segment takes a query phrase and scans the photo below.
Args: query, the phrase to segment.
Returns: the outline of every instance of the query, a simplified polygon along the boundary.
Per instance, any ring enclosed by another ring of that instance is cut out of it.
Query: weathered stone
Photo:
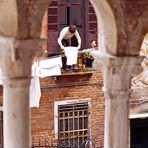
[[[3,82],[4,89],[3,90],[4,96],[3,94],[4,100],[3,98],[4,106],[4,147],[7,148],[29,148],[30,146],[30,121],[29,115],[30,117],[29,108],[29,91],[30,79],[26,78],[22,79],[5,79]]]
[[[8,36],[10,37],[15,36],[17,35],[18,27],[17,8],[16,0],[10,0],[4,1],[6,0],[1,0],[0,3],[0,35]]]
[[[141,62],[143,58],[141,57],[135,57],[137,58],[131,57],[118,57],[106,58],[104,57],[107,62],[104,63],[103,68],[104,87],[103,87],[105,99],[105,136],[104,147],[107,148],[128,148],[130,144],[129,141],[129,126],[130,128],[129,121],[129,117],[128,119],[129,113],[129,107],[130,87],[130,79],[132,74],[135,67],[140,67]]]
[[[29,119],[30,121],[29,104],[29,90],[30,86],[31,74],[32,59],[36,52],[42,48],[42,40],[38,39],[36,39],[16,40],[16,39],[11,37],[11,38],[0,37],[0,51],[1,59],[0,65],[2,69],[2,73],[3,77],[2,76],[4,90],[3,88],[4,116],[4,147],[7,148],[29,148],[30,146],[30,124]]]
[[[26,77],[30,75],[31,75],[31,71],[32,59],[36,52],[41,50],[43,42],[39,39],[31,39],[21,40],[17,40],[13,38],[8,38],[0,37],[0,55],[3,57],[0,59],[1,61],[1,65],[5,77],[13,78],[22,77]]]
[[[143,38],[148,31],[148,28],[146,27],[148,23],[147,14],[148,16],[148,3],[144,1],[138,0],[134,1],[122,0],[103,0],[105,1],[99,0],[93,0],[95,1],[91,1],[96,11],[96,14],[99,21],[100,22],[98,28],[100,28],[99,33],[99,41],[98,41],[100,45],[100,49],[114,55],[123,56],[128,55],[139,55],[139,53]]]

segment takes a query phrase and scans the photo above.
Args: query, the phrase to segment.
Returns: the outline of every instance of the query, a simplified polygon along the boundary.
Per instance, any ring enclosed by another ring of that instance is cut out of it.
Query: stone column
[[[5,79],[4,82],[4,90],[3,88],[4,94],[3,96],[4,100],[4,143],[4,147],[7,148],[30,148],[30,128],[29,123],[30,125],[29,118],[30,115],[29,110],[29,87],[30,79],[28,78],[20,78],[19,80],[17,79]]]
[[[131,75],[133,72],[133,70],[139,71],[140,65],[142,58],[138,57],[116,57],[112,58],[106,58],[103,67],[104,86],[103,88],[105,99],[105,135],[104,140],[105,138],[104,144],[104,148],[129,148],[130,141],[129,132],[130,127],[128,115],[129,115],[129,107],[130,89]]]
[[[4,117],[4,147],[7,148],[30,148],[30,127],[29,98],[29,87],[30,85],[31,73],[32,57],[36,50],[40,48],[40,40],[36,39],[20,40],[16,40],[13,38],[6,38],[0,37],[0,48],[1,64],[3,79],[3,95]]]

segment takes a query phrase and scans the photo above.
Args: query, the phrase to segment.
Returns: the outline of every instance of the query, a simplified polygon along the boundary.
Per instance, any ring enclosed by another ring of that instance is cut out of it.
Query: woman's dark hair
[[[71,33],[75,33],[76,29],[76,25],[70,25],[69,28],[69,30]]]

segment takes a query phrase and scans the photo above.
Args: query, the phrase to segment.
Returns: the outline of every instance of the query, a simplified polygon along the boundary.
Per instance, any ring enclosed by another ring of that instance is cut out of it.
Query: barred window
[[[85,102],[81,103],[76,103],[72,104],[60,105],[58,107],[58,125],[59,129],[58,134],[58,138],[61,145],[65,144],[67,146],[71,146],[78,147],[89,137],[88,126],[88,117],[89,113],[88,108],[88,102]]]

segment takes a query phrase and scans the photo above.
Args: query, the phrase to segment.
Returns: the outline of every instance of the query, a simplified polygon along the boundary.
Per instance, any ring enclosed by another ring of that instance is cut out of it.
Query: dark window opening
[[[131,123],[131,148],[148,148],[148,119],[132,119],[130,125]]]
[[[59,1],[59,32],[65,27],[70,25],[71,24],[75,24],[77,25],[77,29],[82,40],[83,41],[85,31],[84,30],[84,26],[83,21],[86,22],[86,17],[83,17],[83,13],[85,13],[85,9],[84,4],[85,4],[83,0],[77,0],[75,1],[68,0],[64,1]],[[75,37],[72,40],[73,45],[77,45],[77,41]],[[82,48],[84,48],[84,47],[83,43],[85,42],[82,42]]]
[[[59,32],[65,27],[70,25],[68,24],[75,24],[77,25],[77,29],[81,38],[82,41],[81,48],[83,50],[91,47],[91,43],[94,39],[97,43],[97,21],[96,16],[94,10],[92,6],[89,2],[89,0],[58,0],[54,0],[48,8],[48,53],[51,54],[56,54],[61,52],[60,49],[59,44],[58,46],[57,40],[59,36]],[[75,46],[78,43],[74,37],[72,42],[74,43]]]

